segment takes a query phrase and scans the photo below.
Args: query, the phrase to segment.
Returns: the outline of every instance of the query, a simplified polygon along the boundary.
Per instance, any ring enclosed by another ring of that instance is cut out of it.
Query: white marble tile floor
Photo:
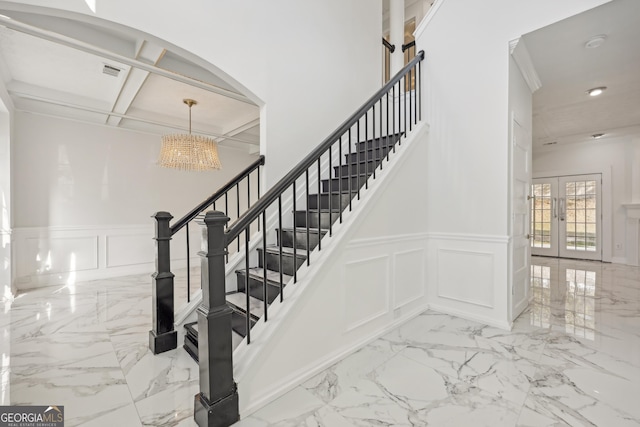
[[[532,258],[532,303],[515,323],[512,331],[506,331],[429,310],[342,360],[235,425],[239,427],[290,426],[614,426],[640,426],[640,268],[593,262]],[[0,306],[1,349],[0,404],[65,405],[66,426],[193,426],[193,397],[198,391],[198,367],[182,348],[154,357],[147,349],[151,315],[151,281],[148,274],[123,278],[87,282],[26,292]]]

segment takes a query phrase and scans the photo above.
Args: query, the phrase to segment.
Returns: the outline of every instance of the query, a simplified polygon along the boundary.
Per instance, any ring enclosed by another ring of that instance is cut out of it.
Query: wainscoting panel
[[[92,280],[136,274],[151,274],[154,270],[155,252],[154,231],[151,220],[149,224],[135,225],[17,228],[12,231],[14,276],[14,283],[17,290],[64,284],[71,278],[77,281]],[[192,230],[192,257],[197,257],[197,251],[200,241],[197,230]],[[172,252],[172,269],[183,268],[184,261],[175,259]]]
[[[140,264],[145,264],[154,259],[154,240],[147,234],[133,234],[129,235],[106,235],[106,268],[110,268],[135,265]]]
[[[424,296],[425,294],[425,250],[421,248],[396,253],[394,259],[394,309],[400,308]]]
[[[352,262],[345,264],[345,323],[347,331],[354,329],[375,319],[389,312],[388,298],[389,294],[389,266],[390,260],[388,256],[382,256]]]
[[[489,253],[456,250],[440,249],[438,255],[438,296],[463,302],[491,308],[493,307],[493,285],[494,281],[493,264],[493,255]]]
[[[98,236],[62,236],[48,235],[50,236],[29,237],[25,239],[23,253],[22,266],[39,274],[54,274],[97,269],[99,264],[98,255]]]
[[[452,233],[431,233],[428,246],[427,259],[427,296],[428,304],[431,309],[506,329],[512,327],[508,309],[510,293],[508,271],[509,237],[499,235],[479,235]]]

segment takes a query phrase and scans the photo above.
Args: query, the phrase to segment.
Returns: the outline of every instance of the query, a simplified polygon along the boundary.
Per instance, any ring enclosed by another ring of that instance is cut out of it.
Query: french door
[[[596,174],[541,178],[532,179],[531,230],[531,255],[550,256],[581,259],[602,260],[601,191],[601,174]]]

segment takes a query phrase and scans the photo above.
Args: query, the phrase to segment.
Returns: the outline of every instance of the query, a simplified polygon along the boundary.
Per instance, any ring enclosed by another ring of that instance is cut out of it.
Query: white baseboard
[[[448,307],[436,304],[432,304],[428,304],[429,309],[441,313],[446,314],[487,325],[496,327],[500,329],[507,330],[511,330],[513,325],[512,323],[505,321],[499,321],[492,318],[479,315],[465,311],[458,310]]]
[[[623,257],[612,257],[611,260],[612,263],[619,264],[627,265],[627,258]]]

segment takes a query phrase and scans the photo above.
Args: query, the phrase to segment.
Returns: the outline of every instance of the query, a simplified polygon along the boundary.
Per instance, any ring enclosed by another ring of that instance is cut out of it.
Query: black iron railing
[[[175,285],[174,280],[175,276],[171,271],[171,242],[173,237],[184,228],[186,244],[185,252],[186,256],[186,303],[190,302],[192,293],[191,278],[191,271],[190,224],[197,219],[203,220],[202,213],[209,208],[215,210],[224,208],[225,215],[237,218],[259,197],[260,189],[260,168],[265,162],[265,157],[261,155],[258,159],[238,174],[222,187],[173,224],[169,224],[173,216],[167,212],[159,212],[154,215],[156,222],[156,271],[153,275],[153,328],[150,332],[150,347],[154,354],[177,348],[176,332],[174,326]],[[246,190],[246,206],[241,200],[241,193]],[[230,200],[229,194],[233,193],[234,200]],[[238,249],[240,244],[238,239]]]
[[[352,198],[360,198],[361,186],[367,187],[370,179],[375,179],[377,167],[382,169],[384,161],[412,128],[421,118],[421,63],[425,53],[421,51],[407,65],[317,147],[278,182],[259,198],[257,202],[232,224],[227,227],[229,218],[221,211],[207,212],[202,257],[203,278],[207,277],[207,283],[203,283],[203,301],[198,310],[198,341],[200,393],[195,396],[194,418],[199,426],[227,426],[238,420],[238,392],[233,378],[232,321],[233,311],[226,302],[225,265],[224,259],[228,246],[244,235],[245,265],[248,273],[250,266],[250,239],[262,240],[262,263],[264,274],[262,293],[264,299],[262,320],[268,321],[266,257],[269,232],[276,228],[279,265],[279,299],[283,302],[283,220],[283,202],[293,210],[293,273],[290,281],[297,282],[296,234],[299,216],[306,215],[305,227],[300,227],[306,241],[305,255],[307,264],[311,263],[310,236],[311,231],[318,233],[316,251],[322,251],[322,231],[331,236],[333,220],[342,222],[342,209],[352,209]],[[245,273],[246,313],[246,344],[251,342],[250,284],[249,275]],[[310,209],[314,205],[317,209],[317,225],[310,226]],[[336,170],[337,178],[323,180],[323,170]],[[405,92],[408,79],[415,79],[415,91]],[[254,222],[260,224],[261,233],[252,234]],[[327,210],[323,212],[321,196],[325,196]],[[307,213],[296,210],[304,203]],[[318,194],[309,194],[316,183]],[[343,174],[343,165],[347,171],[346,182]],[[342,196],[348,197],[348,203],[343,202]],[[334,203],[334,194],[340,195]],[[357,148],[352,152],[354,141]]]
[[[414,59],[416,49],[415,44],[415,40],[407,43],[402,46],[402,51],[405,57],[404,60],[405,64],[410,62],[413,57]],[[409,78],[405,82],[405,91],[409,92],[415,89],[415,73],[409,75]]]
[[[393,45],[388,41],[384,38],[382,38],[383,50],[383,63],[384,83],[388,82],[391,76],[391,55],[395,50],[395,45]]]

